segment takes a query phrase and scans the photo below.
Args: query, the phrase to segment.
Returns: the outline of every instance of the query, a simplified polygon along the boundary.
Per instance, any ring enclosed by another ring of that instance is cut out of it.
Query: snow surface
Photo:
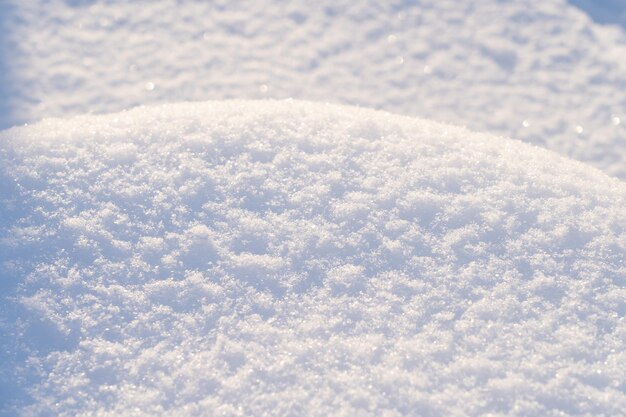
[[[142,104],[229,98],[292,98],[353,104],[439,120],[530,142],[591,164],[621,179],[626,178],[626,21],[622,0],[544,0],[514,1],[496,0],[462,1],[455,0],[379,1],[326,0],[302,2],[283,2],[271,0],[194,2],[182,1],[4,0],[0,5],[0,55],[4,56],[0,79],[0,127],[56,116],[116,111]],[[603,25],[606,21],[625,25]]]
[[[533,146],[438,123],[357,108],[292,101],[227,101],[143,107],[111,115],[49,120],[0,132],[0,253],[3,293],[2,353],[3,397],[6,415],[47,416],[478,416],[622,415],[626,407],[626,184],[586,165]]]

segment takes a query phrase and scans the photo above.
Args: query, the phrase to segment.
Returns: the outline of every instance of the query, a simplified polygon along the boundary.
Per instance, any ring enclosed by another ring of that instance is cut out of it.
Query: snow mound
[[[305,415],[309,416],[570,415],[617,415],[626,408],[625,298],[626,185],[590,167],[525,144],[446,125],[357,108],[292,101],[228,101],[144,107],[116,114],[47,121],[0,132],[0,253],[3,293],[3,371],[7,412],[35,416],[218,416]],[[24,389],[18,400],[8,401],[18,382]]]

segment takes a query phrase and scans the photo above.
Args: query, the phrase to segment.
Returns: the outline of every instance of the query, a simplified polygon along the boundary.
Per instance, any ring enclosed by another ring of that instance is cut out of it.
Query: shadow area
[[[19,216],[20,206],[20,197],[15,183],[5,174],[3,152],[4,150],[0,142],[0,416],[5,417],[18,415],[20,409],[30,401],[27,391],[27,385],[33,380],[25,372],[25,366],[28,356],[22,337],[24,320],[28,320],[26,311],[19,303],[16,298],[19,284],[23,274],[19,267],[20,257],[9,241],[11,227]],[[26,254],[22,254],[22,258],[26,258]]]
[[[14,91],[13,83],[11,82],[12,74],[12,68],[9,61],[12,55],[11,53],[13,42],[10,25],[15,15],[12,2],[6,1],[0,1],[0,130],[10,127],[14,125],[14,116],[11,101]]]
[[[13,251],[8,249],[5,244],[8,229],[18,215],[19,208],[19,199],[13,183],[6,182],[7,178],[3,173],[4,166],[0,166],[0,416],[5,417],[18,415],[20,410],[32,401],[27,392],[27,388],[36,378],[24,371],[29,353],[24,348],[22,333],[24,329],[21,323],[26,320],[29,313],[19,305],[15,298],[21,275],[14,267]],[[10,1],[0,1],[0,131],[18,124],[13,103],[17,87],[13,79],[15,67],[10,60],[15,57],[16,46],[12,26],[16,22],[15,3]],[[0,143],[0,164],[3,165],[2,148]]]
[[[590,16],[597,24],[607,24],[618,25],[626,30],[626,0],[569,0],[570,4],[580,9]]]

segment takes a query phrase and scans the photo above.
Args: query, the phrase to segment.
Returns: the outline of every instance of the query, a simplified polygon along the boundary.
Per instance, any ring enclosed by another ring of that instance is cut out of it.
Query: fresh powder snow
[[[1,347],[2,399],[5,415],[42,416],[550,416],[619,416],[626,410],[626,255],[626,184],[591,167],[528,144],[429,121],[351,107],[286,100],[186,103],[138,108],[121,113],[46,120],[0,133],[0,250],[2,297]]]

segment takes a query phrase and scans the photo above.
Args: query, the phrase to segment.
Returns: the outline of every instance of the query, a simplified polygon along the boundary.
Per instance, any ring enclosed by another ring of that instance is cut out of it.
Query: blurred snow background
[[[309,2],[251,1],[69,1],[10,0],[2,2],[2,97],[0,127],[31,122],[45,117],[116,111],[143,104],[177,101],[234,98],[296,98],[358,105],[435,119],[530,142],[588,163],[616,177],[626,178],[626,43],[624,11],[626,7],[622,0],[458,1],[323,1]]]

